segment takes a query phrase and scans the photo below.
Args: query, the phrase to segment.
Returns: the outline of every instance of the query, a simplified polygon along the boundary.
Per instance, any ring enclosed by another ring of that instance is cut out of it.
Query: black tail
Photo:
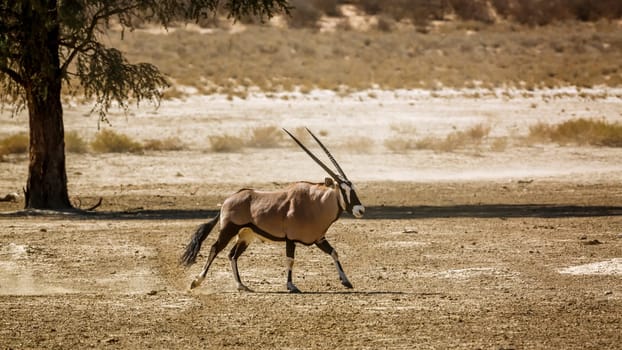
[[[202,243],[206,238],[218,221],[219,220],[220,212],[213,219],[206,223],[200,225],[192,237],[180,259],[180,264],[185,266],[189,266],[195,263],[196,259],[201,247]]]

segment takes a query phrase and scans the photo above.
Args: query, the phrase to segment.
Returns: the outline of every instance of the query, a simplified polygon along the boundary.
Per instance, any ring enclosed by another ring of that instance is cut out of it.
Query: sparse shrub
[[[310,136],[305,127],[296,127],[292,132],[293,135],[299,140],[303,143],[307,144],[310,137]]]
[[[408,134],[412,135],[416,134],[416,128],[414,124],[405,122],[402,122],[398,123],[393,123],[390,125],[390,129],[394,132],[402,134]]]
[[[415,148],[415,144],[412,139],[403,137],[393,137],[384,141],[384,146],[389,150],[396,153],[402,153],[406,152]]]
[[[491,128],[490,127],[483,124],[478,124],[474,126],[473,126],[468,129],[467,128],[466,134],[472,141],[477,142],[481,142],[481,140],[488,136],[491,130]]]
[[[68,152],[81,154],[86,153],[88,149],[88,145],[86,141],[79,135],[77,131],[70,131],[65,133],[65,148]]]
[[[342,16],[339,6],[339,0],[313,0],[312,2],[316,9],[317,9],[323,13],[328,16],[337,17]]]
[[[247,143],[247,146],[252,147],[262,148],[277,147],[282,140],[283,135],[281,130],[275,126],[266,126],[264,127],[256,127],[250,131],[250,137]]]
[[[292,15],[287,18],[290,27],[295,28],[317,28],[318,22],[322,14],[319,10],[314,7],[312,3],[306,0],[292,0],[289,4],[293,7],[290,13]]]
[[[381,31],[382,32],[391,32],[393,29],[395,25],[395,21],[391,18],[385,15],[381,15],[377,17],[377,22],[376,26],[377,30]]]
[[[580,118],[578,119],[569,120],[557,125],[551,125],[543,123],[538,123],[530,127],[528,139],[531,141],[540,142],[545,141],[557,143],[561,145],[570,144],[618,147],[622,147],[622,125],[618,123],[610,123],[604,120],[597,120]]]
[[[210,148],[213,152],[234,152],[238,151],[242,149],[244,145],[243,139],[239,137],[227,134],[222,135],[209,136]]]
[[[28,134],[24,133],[19,133],[7,137],[1,140],[0,141],[0,159],[7,155],[12,154],[23,154],[27,152],[29,147],[29,138]]]
[[[502,152],[506,150],[508,145],[508,141],[507,137],[498,137],[500,138],[495,138],[490,145],[490,149],[494,152]]]
[[[420,150],[429,150],[445,152],[452,152],[456,150],[478,145],[487,137],[491,128],[482,124],[478,124],[463,131],[455,131],[448,134],[445,138],[427,137],[421,139],[415,140],[411,138],[401,137],[394,137],[384,142],[385,147],[391,151],[400,153],[415,149]],[[414,134],[414,126],[407,124],[395,124],[391,126],[392,131],[403,133],[407,132]]]
[[[488,23],[494,22],[494,19],[489,11],[488,6],[489,1],[479,0],[449,0],[450,4],[457,16],[464,20],[473,20]]]
[[[134,153],[141,152],[142,148],[141,144],[133,140],[128,135],[117,133],[109,129],[104,129],[99,132],[91,143],[91,147],[95,152],[104,153]]]
[[[356,3],[361,7],[364,12],[370,15],[374,15],[379,14],[382,10],[382,0],[357,0]]]
[[[185,147],[181,140],[177,137],[170,137],[163,139],[152,139],[144,141],[143,147],[145,150],[158,151],[179,151],[184,149]]]
[[[423,150],[438,150],[440,141],[438,139],[431,137],[425,137],[425,138],[417,140],[414,143],[414,149]]]
[[[470,138],[466,132],[460,131],[454,131],[446,136],[444,140],[438,143],[438,150],[445,152],[451,152],[457,150],[455,149],[464,148],[469,142]]]
[[[345,140],[343,147],[352,152],[357,153],[367,153],[371,151],[374,145],[374,141],[370,137],[362,136],[355,137],[351,137]]]

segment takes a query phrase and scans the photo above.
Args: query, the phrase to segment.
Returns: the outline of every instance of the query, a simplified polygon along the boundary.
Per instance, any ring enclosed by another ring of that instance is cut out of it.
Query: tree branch
[[[61,74],[65,75],[69,66],[78,54],[83,52],[89,45],[94,43],[93,39],[96,27],[100,21],[112,17],[112,16],[122,14],[132,10],[138,8],[137,4],[123,8],[114,8],[107,11],[103,8],[97,11],[93,16],[89,25],[86,29],[87,36],[80,44],[76,45],[79,41],[78,39],[72,44],[62,44],[66,47],[72,49],[61,68]]]
[[[10,78],[18,84],[23,87],[25,85],[25,81],[24,80],[20,74],[14,70],[8,67],[4,66],[0,66],[0,72],[4,73],[10,77]]]

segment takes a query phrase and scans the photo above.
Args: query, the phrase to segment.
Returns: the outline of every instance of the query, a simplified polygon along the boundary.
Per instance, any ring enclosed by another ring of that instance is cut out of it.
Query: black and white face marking
[[[342,208],[357,218],[360,218],[364,215],[365,209],[360,201],[356,192],[354,186],[349,180],[339,179],[339,188],[341,196],[340,204],[342,205]]]

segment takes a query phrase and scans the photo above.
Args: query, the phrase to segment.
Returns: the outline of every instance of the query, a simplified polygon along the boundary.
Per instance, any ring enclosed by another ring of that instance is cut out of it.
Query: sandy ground
[[[245,100],[199,97],[165,103],[157,110],[145,108],[111,116],[114,128],[140,140],[176,136],[186,143],[187,149],[179,152],[67,155],[70,192],[76,204],[87,206],[103,196],[103,205],[92,215],[48,215],[18,212],[21,204],[0,201],[0,348],[214,348],[255,349],[283,348],[396,349],[431,348],[492,349],[619,349],[622,302],[622,168],[619,149],[510,143],[503,151],[493,151],[484,146],[448,153],[425,151],[389,152],[382,143],[402,128],[416,135],[442,135],[480,123],[492,126],[491,137],[517,138],[537,121],[556,122],[577,117],[622,120],[622,103],[618,97],[592,99],[573,96],[470,97],[396,93],[339,97],[319,93],[294,99],[267,99],[255,95]],[[239,132],[263,125],[318,130],[358,189],[367,210],[366,218],[357,221],[345,214],[326,234],[337,250],[354,289],[343,289],[330,258],[314,247],[298,249],[294,278],[303,295],[285,294],[284,246],[255,242],[240,260],[241,277],[256,293],[237,293],[225,253],[217,259],[200,289],[187,290],[206,257],[187,270],[176,263],[194,228],[214,215],[224,196],[241,187],[277,188],[297,179],[320,181],[325,175],[301,152],[291,147],[248,149],[235,153],[208,152],[208,135]],[[19,191],[26,181],[26,160],[19,157],[0,163],[0,195]],[[98,128],[95,118],[85,116],[86,106],[66,107],[66,128],[91,138]],[[26,130],[26,118],[1,116],[2,134]],[[347,145],[360,135],[373,143],[363,151]]]

